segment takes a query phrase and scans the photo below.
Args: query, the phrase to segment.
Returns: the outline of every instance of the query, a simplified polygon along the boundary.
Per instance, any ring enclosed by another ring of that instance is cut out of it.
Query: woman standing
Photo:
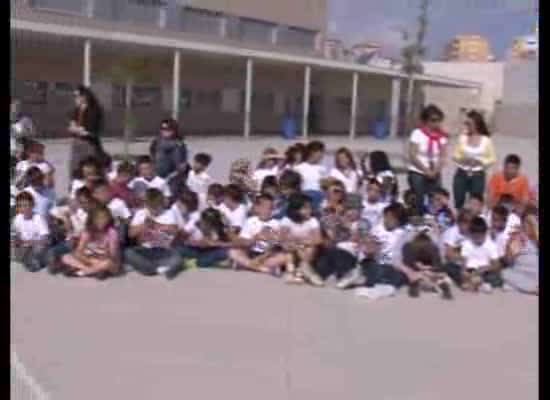
[[[453,159],[458,165],[454,178],[453,185],[453,190],[455,205],[456,209],[462,209],[468,195],[483,195],[485,191],[486,175],[486,171],[496,162],[496,158],[493,144],[487,127],[482,115],[476,111],[471,111],[466,114],[465,125],[466,129],[464,134],[460,135],[459,139],[454,151]]]
[[[426,201],[426,196],[441,186],[441,172],[445,164],[447,155],[448,135],[440,129],[444,118],[444,114],[436,105],[429,105],[423,109],[420,116],[421,127],[414,130],[411,134],[408,153],[409,158],[408,177],[408,183],[416,198],[416,208],[420,213]]]
[[[166,178],[179,171],[184,171],[187,166],[187,148],[182,136],[180,135],[178,122],[171,118],[163,120],[160,125],[159,134],[152,142],[150,146],[150,155],[154,162],[156,174],[162,178]]]
[[[103,112],[100,105],[95,96],[89,88],[80,85],[74,93],[75,101],[75,108],[72,115],[68,130],[73,136],[73,141],[71,149],[70,166],[70,173],[76,173],[82,161],[90,157],[94,157],[103,161],[104,155],[103,149],[99,138],[99,134],[103,123]]]

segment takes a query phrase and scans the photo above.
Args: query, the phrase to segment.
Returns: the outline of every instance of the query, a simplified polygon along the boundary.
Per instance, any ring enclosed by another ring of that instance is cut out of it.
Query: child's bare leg
[[[91,266],[88,275],[91,275],[103,272],[116,272],[115,267],[116,269],[116,265],[112,260],[106,259],[102,260],[92,260],[91,262]]]
[[[275,268],[287,265],[288,257],[288,255],[283,253],[278,253],[280,254],[275,254],[268,257],[268,258],[264,259],[259,268],[264,272],[269,272],[273,270]]]
[[[248,269],[256,270],[256,269],[253,264],[253,260],[249,257],[245,251],[238,249],[231,249],[229,252],[229,258],[236,263],[241,266]]]
[[[87,273],[89,273],[91,270],[90,266],[77,257],[71,254],[67,254],[63,256],[61,260],[63,264],[73,269]]]

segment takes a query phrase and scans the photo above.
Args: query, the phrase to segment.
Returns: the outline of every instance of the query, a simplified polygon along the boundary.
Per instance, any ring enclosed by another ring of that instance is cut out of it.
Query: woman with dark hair
[[[444,118],[444,114],[436,105],[429,105],[422,110],[420,117],[421,126],[412,132],[409,141],[408,158],[409,156],[408,179],[410,187],[415,194],[417,203],[416,206],[418,210],[421,210],[425,203],[428,194],[432,192],[437,188],[441,186],[441,173],[446,161],[447,153],[448,136],[441,128],[441,124]]]
[[[150,155],[154,162],[156,174],[162,178],[166,178],[175,173],[180,172],[185,172],[187,165],[187,148],[179,131],[178,122],[171,118],[163,120],[160,125],[159,135],[152,141],[150,148]]]
[[[453,159],[458,165],[454,178],[453,185],[453,190],[455,205],[456,209],[460,209],[464,206],[467,195],[478,194],[484,194],[485,190],[486,176],[486,172],[496,161],[494,146],[490,138],[490,134],[483,117],[478,111],[469,111],[466,116],[464,133],[459,137],[458,142],[454,150]]]
[[[76,173],[82,160],[92,157],[104,160],[106,159],[106,155],[103,150],[99,136],[103,123],[103,111],[97,99],[93,93],[89,88],[80,85],[74,93],[75,101],[75,108],[72,114],[68,130],[73,136],[73,141],[71,150],[70,169],[70,173]]]
[[[305,145],[301,143],[296,143],[288,148],[285,153],[285,160],[283,166],[283,170],[290,169],[299,164],[304,160],[305,156]]]

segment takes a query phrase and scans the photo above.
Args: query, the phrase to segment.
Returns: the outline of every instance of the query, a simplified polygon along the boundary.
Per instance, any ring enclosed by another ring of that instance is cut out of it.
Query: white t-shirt
[[[302,191],[321,191],[321,179],[327,177],[327,170],[325,166],[318,164],[311,164],[307,162],[302,162],[294,167],[294,171],[300,174],[302,178]]]
[[[153,179],[149,180],[142,177],[138,177],[133,179],[128,185],[131,190],[135,190],[139,188],[152,189],[157,189],[162,192],[165,198],[170,198],[171,194],[169,187],[166,180],[156,175]]]
[[[274,231],[278,231],[280,227],[279,221],[272,219],[268,221],[264,221],[260,220],[256,215],[252,217],[248,218],[242,229],[240,233],[240,237],[248,240],[252,239],[262,231],[266,228],[268,228]],[[267,242],[261,241],[257,241],[251,248],[251,250],[257,252],[261,253],[266,251],[269,245]]]
[[[409,141],[412,144],[416,144],[418,149],[417,156],[418,161],[426,168],[429,168],[430,160],[428,155],[429,143],[430,141],[427,135],[426,135],[419,129],[415,129],[412,133]],[[441,148],[442,147],[447,144],[448,140],[445,138],[441,138],[440,143],[441,147],[437,146],[437,144],[433,145],[432,161],[436,164],[439,157]],[[410,162],[408,169],[411,171],[421,174],[423,174],[423,172]]]
[[[376,258],[379,263],[386,264],[391,264],[393,257],[393,253],[401,237],[406,231],[402,228],[397,228],[391,231],[387,230],[382,223],[376,226],[372,229],[370,234],[380,243],[380,249]]]
[[[284,217],[280,223],[280,227],[289,229],[290,235],[295,238],[302,239],[306,238],[316,231],[320,230],[320,224],[318,220],[313,217],[304,222],[300,223],[294,222],[287,217]]]
[[[258,190],[260,189],[261,185],[266,177],[271,176],[277,176],[279,172],[279,170],[278,166],[274,166],[273,168],[260,168],[255,170],[253,174],[252,178],[255,183]]]
[[[383,214],[384,209],[389,205],[384,202],[380,201],[376,203],[369,203],[366,199],[363,203],[362,218],[368,220],[372,227],[376,226],[382,222]]]
[[[442,237],[442,241],[444,245],[449,246],[453,248],[460,248],[466,239],[466,238],[460,231],[458,225],[454,225],[448,229],[444,232]]]
[[[15,185],[10,185],[10,207],[15,207],[16,205],[16,198],[19,192],[19,191]]]
[[[130,225],[132,227],[143,225],[148,218],[150,218],[157,224],[162,225],[170,225],[177,226],[177,221],[175,215],[171,209],[166,210],[159,215],[151,218],[151,214],[148,209],[139,209],[134,216]],[[153,228],[154,229],[146,229],[141,246],[150,248],[157,247],[169,248],[175,238],[175,234],[169,234],[161,232]]]
[[[75,198],[76,200],[76,194],[79,189],[85,186],[85,184],[84,180],[76,179],[75,179],[71,182],[70,189],[70,198],[74,200]]]
[[[360,173],[354,170],[342,171],[336,168],[334,168],[330,171],[329,176],[338,180],[344,184],[347,193],[355,193],[359,190]]]
[[[126,220],[130,218],[132,214],[124,201],[118,198],[113,198],[107,206],[111,212],[113,218],[122,220]]]
[[[192,169],[189,173],[187,180],[187,184],[188,188],[196,193],[200,196],[202,195],[205,199],[209,186],[213,183],[212,179],[206,171],[204,171],[198,174]]]
[[[506,248],[511,236],[509,231],[505,229],[504,231],[494,234],[493,238],[492,238],[497,247],[497,250],[499,258],[504,257],[506,253]]]
[[[484,243],[480,246],[475,245],[470,239],[466,240],[462,246],[461,255],[465,261],[465,267],[469,269],[477,269],[490,266],[492,261],[498,260],[499,256],[497,246],[488,236]]]
[[[49,230],[47,224],[45,220],[42,216],[35,213],[30,219],[27,219],[21,214],[16,215],[13,222],[13,226],[16,233],[19,238],[24,241],[35,241],[39,240],[43,238],[49,234]]]
[[[228,225],[233,228],[237,228],[241,229],[244,225],[246,221],[248,213],[247,207],[243,204],[239,205],[236,209],[232,210],[223,203],[217,208],[223,216],[227,221]]]
[[[197,224],[200,219],[200,213],[201,212],[197,211],[184,215],[181,211],[177,204],[173,204],[171,209],[175,216],[177,223],[178,229],[186,232],[191,235],[192,235],[194,231],[198,229]]]

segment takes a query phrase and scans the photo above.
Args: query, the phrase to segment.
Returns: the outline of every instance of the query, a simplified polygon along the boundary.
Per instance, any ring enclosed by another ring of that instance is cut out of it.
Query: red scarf
[[[436,145],[439,152],[442,146],[441,140],[447,138],[448,136],[444,131],[440,130],[435,130],[429,131],[427,127],[424,126],[419,128],[422,133],[427,136],[429,140],[428,147],[428,158],[432,159],[434,152],[434,148]]]

